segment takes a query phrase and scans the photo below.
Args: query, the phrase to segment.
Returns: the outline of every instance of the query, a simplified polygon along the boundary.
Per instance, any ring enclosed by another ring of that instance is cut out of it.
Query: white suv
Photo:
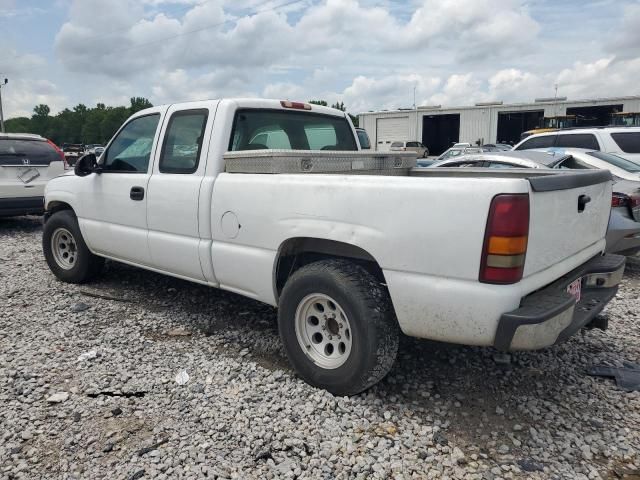
[[[44,210],[44,189],[48,180],[64,173],[66,166],[63,152],[52,142],[38,135],[26,134],[0,133],[0,217],[30,214],[42,214]]]
[[[553,147],[562,148],[578,148],[615,154],[640,164],[640,127],[595,127],[593,128],[586,128],[568,129],[531,135],[516,145],[513,150],[545,149]]]

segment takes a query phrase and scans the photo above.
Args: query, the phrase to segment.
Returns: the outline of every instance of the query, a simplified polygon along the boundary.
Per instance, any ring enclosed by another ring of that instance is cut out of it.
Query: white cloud
[[[441,48],[453,44],[458,47],[457,58],[465,60],[475,59],[483,60],[506,53],[516,51],[520,47],[528,45],[538,34],[540,26],[528,13],[520,1],[516,0],[426,0],[422,6],[415,11],[403,36],[405,44],[417,49],[427,41]]]
[[[56,108],[63,106],[66,99],[53,82],[44,78],[42,72],[46,72],[47,62],[43,57],[33,54],[24,54],[12,48],[6,47],[0,51],[0,64],[3,68],[0,72],[0,82],[4,82],[4,78],[8,78],[8,84],[2,87],[3,112],[6,119],[16,116],[30,116],[35,105],[41,103],[45,103]]]
[[[526,0],[413,0],[402,2],[387,0],[304,0],[278,9],[283,0],[140,0],[57,0],[66,20],[55,37],[55,58],[48,62],[35,55],[20,55],[15,70],[25,73],[35,67],[25,97],[30,111],[40,94],[51,98],[52,107],[66,95],[71,103],[126,102],[130,96],[148,96],[154,104],[226,96],[263,96],[304,100],[343,101],[352,112],[412,106],[415,86],[417,104],[458,105],[490,100],[522,101],[553,94],[553,85],[558,82],[560,94],[573,98],[637,93],[640,49],[640,3],[622,0],[589,6],[590,16],[601,10],[616,28],[609,30],[610,43],[602,43],[592,31],[583,31],[567,19],[555,18],[571,11],[571,7],[544,8]],[[14,0],[0,0],[0,10],[14,11],[21,3]],[[571,34],[558,34],[558,24],[571,26]],[[0,65],[12,65],[6,58],[6,48],[0,51]],[[58,90],[34,83],[44,77]]]
[[[60,92],[57,86],[53,83],[45,79],[29,80],[18,78],[19,79],[10,80],[9,84],[2,88],[2,100],[5,119],[14,117],[23,116],[31,117],[34,106],[41,103],[49,105],[52,111],[58,111],[66,106],[68,100],[66,96]]]
[[[248,87],[248,79],[243,77],[242,73],[232,69],[223,69],[197,76],[189,75],[183,68],[163,73],[158,76],[162,81],[154,84],[151,89],[154,101],[158,103],[174,103],[184,101],[199,100],[226,97],[247,97],[256,96]]]
[[[620,58],[633,58],[638,56],[640,51],[640,3],[625,6],[622,24],[618,33],[614,35],[612,40],[607,46],[607,50],[615,54]]]
[[[413,103],[413,95],[415,86],[417,104],[422,104],[424,99],[433,94],[441,83],[441,79],[434,77],[428,77],[414,74],[406,75],[399,75],[395,74],[379,78],[370,78],[363,76],[356,77],[350,86],[344,90],[342,100],[351,110],[356,112],[379,108],[390,109],[402,107],[411,107]]]

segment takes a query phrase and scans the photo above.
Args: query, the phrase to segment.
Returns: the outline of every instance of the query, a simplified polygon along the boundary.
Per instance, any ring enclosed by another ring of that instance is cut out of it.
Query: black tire
[[[59,279],[65,282],[78,284],[86,282],[94,278],[101,272],[104,265],[104,258],[95,255],[91,253],[85,243],[79,228],[76,216],[71,210],[63,210],[53,214],[44,224],[43,235],[43,252],[48,265],[53,274]],[[65,269],[56,260],[52,248],[52,239],[54,235],[60,229],[65,229],[70,232],[75,242],[75,261],[72,267]]]
[[[307,265],[296,271],[286,283],[279,301],[278,323],[280,335],[290,362],[298,374],[308,383],[339,396],[357,394],[377,383],[391,370],[397,354],[399,339],[399,330],[389,295],[386,289],[375,277],[360,266],[347,261],[335,259],[320,261]],[[329,296],[338,303],[348,318],[351,329],[351,349],[344,364],[334,369],[323,368],[312,360],[298,340],[295,329],[296,310],[306,296],[317,293]]]

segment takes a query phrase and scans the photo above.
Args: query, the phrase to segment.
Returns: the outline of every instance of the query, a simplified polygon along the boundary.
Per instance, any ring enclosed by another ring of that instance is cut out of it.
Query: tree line
[[[330,107],[346,112],[346,108],[343,102],[337,102]],[[318,105],[323,106],[328,106],[327,101],[323,100],[310,100],[309,103]],[[358,121],[358,117],[357,117],[349,113],[348,114],[354,126],[357,127],[359,126]]]
[[[41,135],[59,145],[66,143],[99,144],[106,144],[128,117],[136,112],[153,106],[148,99],[141,97],[131,97],[129,106],[120,106],[114,107],[99,103],[93,108],[89,108],[83,104],[79,104],[71,109],[66,108],[52,117],[49,105],[40,104],[35,107],[31,117],[18,117],[5,120],[5,128],[8,133],[32,133]]]
[[[5,120],[5,128],[8,133],[34,133],[49,139],[59,145],[66,143],[99,144],[106,144],[128,117],[141,110],[153,106],[149,100],[143,97],[131,97],[129,107],[122,106],[112,107],[99,102],[94,108],[90,108],[83,104],[79,104],[71,109],[66,108],[54,116],[50,115],[51,111],[49,106],[45,104],[40,104],[35,107],[31,117],[18,117]],[[346,111],[344,103],[338,102],[330,107]],[[323,100],[312,100],[308,103],[327,106],[327,102]],[[354,126],[358,125],[358,118],[349,114]]]

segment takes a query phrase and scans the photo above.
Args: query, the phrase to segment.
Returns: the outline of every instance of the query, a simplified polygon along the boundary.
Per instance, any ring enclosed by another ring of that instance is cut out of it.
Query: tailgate
[[[580,172],[560,173],[556,175],[533,178],[528,179],[531,185],[530,198],[530,229],[524,273],[524,278],[572,257],[586,249],[592,248],[605,238],[611,209],[612,188],[611,175],[606,169]]]

